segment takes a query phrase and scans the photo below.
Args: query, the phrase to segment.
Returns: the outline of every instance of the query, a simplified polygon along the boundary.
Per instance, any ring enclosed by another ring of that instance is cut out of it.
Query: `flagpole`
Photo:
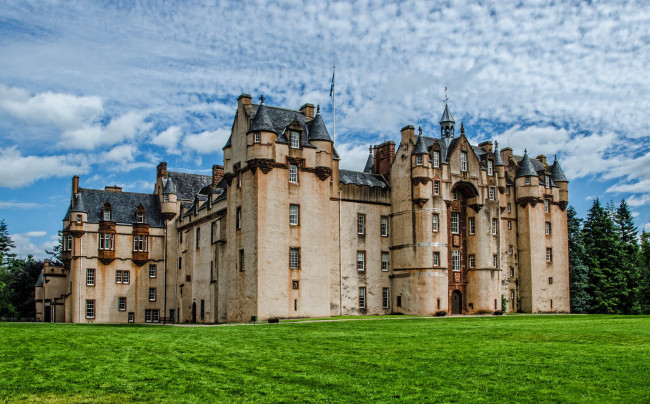
[[[333,66],[332,88],[333,111],[333,143],[335,143],[336,134],[335,123],[335,66]]]

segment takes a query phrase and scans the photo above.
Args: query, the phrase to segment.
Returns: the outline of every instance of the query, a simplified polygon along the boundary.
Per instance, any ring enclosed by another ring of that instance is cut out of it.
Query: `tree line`
[[[595,199],[585,219],[579,218],[574,208],[570,206],[567,211],[568,229],[570,286],[571,298],[571,313],[650,314],[650,234],[643,230],[640,237],[634,223],[632,214],[624,198],[617,207],[611,202],[604,206],[600,203],[599,199]]]

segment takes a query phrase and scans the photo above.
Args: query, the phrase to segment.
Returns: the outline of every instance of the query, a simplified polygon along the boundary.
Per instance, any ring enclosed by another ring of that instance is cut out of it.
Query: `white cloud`
[[[5,201],[0,201],[0,209],[38,209],[47,206],[40,203],[25,202]]]
[[[53,177],[64,177],[87,172],[89,169],[86,157],[77,155],[45,156],[22,156],[15,146],[4,150],[0,149],[0,187],[16,188],[28,185],[38,180]]]
[[[108,152],[102,153],[101,158],[106,161],[110,162],[121,163],[127,163],[133,161],[137,153],[137,149],[135,145],[131,144],[125,144],[123,145],[117,146],[112,149]]]
[[[639,195],[641,196],[633,195],[631,196],[626,200],[628,205],[634,207],[639,207],[644,206],[650,204],[650,194]]]
[[[39,239],[47,236],[47,232],[43,231],[31,231],[28,232],[10,235],[16,247],[11,251],[19,257],[24,258],[31,254],[36,259],[43,259],[47,257],[45,250],[51,250],[54,245],[58,242],[58,236],[50,236],[46,241],[39,242],[32,239]]]
[[[337,143],[335,148],[341,158],[340,163],[340,168],[359,171],[363,171],[369,155],[368,145],[360,145],[349,143]]]
[[[43,231],[29,231],[31,232],[22,233],[23,236],[31,238],[43,237],[47,235],[47,232]]]
[[[188,149],[200,154],[206,154],[220,151],[224,145],[225,145],[230,134],[230,130],[223,129],[219,129],[214,131],[206,131],[196,134],[190,135],[186,135],[183,143]]]
[[[180,154],[180,151],[178,149],[178,144],[182,135],[181,127],[176,126],[170,126],[169,128],[155,136],[150,141],[155,145],[162,147],[164,147],[169,154]]]

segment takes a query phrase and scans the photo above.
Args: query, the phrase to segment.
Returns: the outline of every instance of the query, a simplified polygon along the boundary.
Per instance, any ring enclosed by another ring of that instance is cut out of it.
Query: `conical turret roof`
[[[87,211],[83,202],[83,199],[81,193],[77,193],[74,198],[74,202],[72,207],[70,211],[73,212],[83,212],[87,213]]]
[[[413,154],[428,154],[427,148],[423,139],[422,135],[421,134],[417,136],[417,140],[413,151]]]
[[[494,151],[495,161],[495,166],[505,166],[505,165],[501,157],[500,153],[498,149],[498,143],[499,142],[495,141],[495,147]]]
[[[562,182],[568,182],[558,161],[556,156],[553,164],[551,168],[552,178],[552,179],[555,183]]]
[[[374,159],[372,151],[372,147],[371,145],[370,150],[369,156],[368,158],[363,172],[367,173],[371,173],[374,165]]]
[[[311,127],[309,133],[309,141],[315,140],[319,140],[332,141],[332,140],[322,119],[320,113],[317,113],[312,123],[311,122]]]
[[[272,132],[277,134],[272,121],[270,117],[264,104],[262,102],[258,108],[255,116],[247,133],[261,131],[265,131]]]
[[[516,178],[528,176],[537,176],[537,173],[526,151],[522,160],[519,164],[515,179]]]
[[[440,123],[451,122],[455,123],[455,122],[453,118],[448,107],[447,103],[446,102],[445,107],[442,116],[440,120]]]
[[[169,176],[166,180],[163,190],[163,194],[177,194],[177,188],[170,177]]]

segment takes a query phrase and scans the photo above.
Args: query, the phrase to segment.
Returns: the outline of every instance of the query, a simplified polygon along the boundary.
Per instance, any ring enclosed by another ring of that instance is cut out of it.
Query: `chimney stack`
[[[395,143],[392,141],[388,141],[374,147],[374,151],[373,155],[374,159],[373,169],[373,173],[382,175],[389,179],[390,175],[390,171],[394,160],[395,154]]]
[[[213,165],[212,170],[212,185],[213,187],[219,184],[224,175],[224,167],[221,165]]]
[[[161,162],[157,167],[157,178],[166,177],[167,175],[167,163],[165,162]]]
[[[409,140],[414,144],[415,143],[415,139],[414,126],[410,125],[407,125],[401,129],[401,142],[405,144],[408,144]]]
[[[309,103],[306,103],[299,108],[300,112],[308,118],[314,118],[314,105]]]
[[[252,99],[251,95],[247,94],[241,94],[238,98],[238,109],[240,109],[241,110],[244,106],[252,104],[251,103]]]

